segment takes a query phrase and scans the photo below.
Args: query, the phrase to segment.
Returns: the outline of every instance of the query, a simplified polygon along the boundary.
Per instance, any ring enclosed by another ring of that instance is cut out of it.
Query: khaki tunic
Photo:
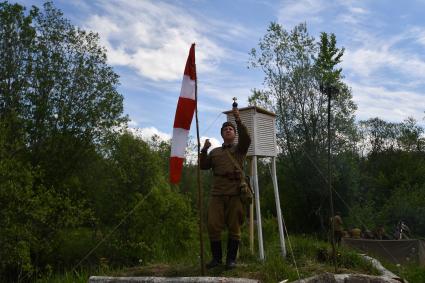
[[[202,170],[212,169],[214,177],[213,178],[213,184],[211,192],[212,195],[239,195],[239,186],[242,175],[239,169],[234,164],[225,151],[229,151],[239,164],[240,168],[243,168],[243,160],[245,159],[251,140],[249,136],[247,128],[241,122],[237,122],[237,126],[239,139],[239,143],[231,145],[230,148],[219,147],[212,150],[209,154],[201,153],[200,160],[200,166]]]
[[[240,240],[240,227],[243,222],[244,209],[240,199],[240,187],[242,174],[225,151],[229,151],[239,164],[240,168],[243,168],[243,162],[246,156],[251,140],[249,136],[247,128],[241,122],[237,122],[237,128],[239,139],[238,144],[234,144],[229,147],[221,147],[213,149],[209,154],[202,152],[200,158],[200,167],[204,170],[212,169],[213,175],[213,181],[209,203],[208,212],[208,229],[210,240],[215,241],[221,240],[221,234],[226,225],[229,230],[229,237],[236,240]]]

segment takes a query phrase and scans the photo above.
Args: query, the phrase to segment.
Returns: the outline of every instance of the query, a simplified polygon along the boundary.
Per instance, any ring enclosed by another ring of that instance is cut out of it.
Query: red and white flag
[[[171,148],[170,169],[170,182],[176,184],[180,182],[183,165],[185,149],[186,148],[189,131],[196,105],[195,92],[196,71],[195,58],[195,44],[192,44],[186,64],[183,77],[182,85],[175,116]]]

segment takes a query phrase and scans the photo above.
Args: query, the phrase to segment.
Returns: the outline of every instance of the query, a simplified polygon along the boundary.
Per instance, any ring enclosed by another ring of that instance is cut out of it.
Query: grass
[[[410,283],[424,283],[425,281],[425,267],[423,266],[419,266],[419,264],[415,263],[405,264],[401,265],[397,265],[388,261],[387,259],[383,258],[378,255],[374,254],[371,254],[372,257],[375,258],[380,261],[383,266],[401,278],[405,280]]]
[[[408,281],[408,282],[413,283],[421,283],[425,282],[425,267],[419,267],[416,265],[410,265],[406,266],[401,266],[396,268],[398,269],[389,269],[393,272],[400,275],[400,276]]]
[[[266,245],[266,257],[265,261],[259,261],[255,255],[251,255],[247,246],[242,246],[240,251],[238,268],[229,271],[225,270],[223,266],[215,268],[206,272],[206,276],[236,277],[258,279],[265,283],[272,282],[278,282],[288,278],[291,281],[321,273],[335,271],[331,254],[330,245],[313,237],[307,236],[291,236],[290,240],[294,249],[293,254],[288,250],[288,255],[285,259],[281,255],[278,238]],[[141,266],[122,268],[112,268],[105,266],[96,270],[84,270],[72,273],[68,272],[61,274],[56,274],[37,280],[36,283],[59,282],[87,282],[90,275],[105,276],[161,276],[170,277],[193,276],[200,276],[201,272],[200,270],[199,257],[191,255],[183,258],[165,262],[154,262]],[[339,249],[337,255],[338,273],[354,273],[379,274],[371,265],[353,251],[343,249]],[[209,258],[209,254],[206,254],[206,262]]]
[[[70,272],[60,273],[49,276],[44,277],[40,279],[36,280],[36,283],[87,283],[90,276],[90,271],[86,270],[84,271]]]
[[[288,278],[291,281],[321,273],[328,272],[335,272],[334,268],[329,244],[309,236],[292,236],[290,240],[294,249],[294,256],[290,255],[285,258],[281,257],[279,244],[278,240],[272,242],[266,246],[266,261],[258,261],[256,256],[251,255],[247,247],[243,245],[241,248],[238,268],[229,271],[225,270],[223,266],[206,271],[206,276],[240,277],[245,278],[259,279],[262,282],[278,282]],[[191,257],[186,257],[176,261],[150,263],[148,265],[101,272],[95,275],[126,276],[163,276],[168,277],[197,276],[201,275],[199,260],[195,255]],[[339,248],[337,257],[338,273],[354,273],[379,274],[369,263],[352,251]],[[206,262],[210,256],[206,255]]]
[[[399,265],[395,265],[397,264],[390,263],[384,259],[380,259],[378,258],[376,259],[380,260],[384,267],[406,280],[410,283],[424,283],[425,281],[425,267],[418,266],[417,264]]]
[[[292,255],[284,259],[280,255],[280,248],[277,241],[266,246],[267,259],[263,262],[257,260],[256,256],[251,255],[246,247],[242,247],[239,259],[239,265],[237,269],[229,271],[224,270],[224,266],[207,271],[206,276],[238,277],[258,279],[265,283],[282,281],[284,279],[297,280],[299,275],[301,279],[317,274],[328,272],[335,273],[331,255],[330,245],[313,237],[305,236],[292,236],[290,239],[294,249],[294,253],[298,271],[294,264]],[[37,280],[36,283],[86,283],[90,275],[105,276],[160,276],[169,277],[192,276],[200,276],[199,258],[185,257],[179,260],[164,262],[155,262],[142,266],[122,268],[111,268],[106,266],[93,270],[81,270],[77,272],[67,272],[60,274],[56,274]],[[378,271],[373,268],[370,263],[366,261],[355,252],[347,249],[339,249],[337,258],[338,266],[338,273],[357,273],[378,275]],[[410,283],[425,283],[425,268],[415,265],[399,266],[382,261],[383,265],[394,273],[405,279]]]
[[[263,232],[265,237],[265,249],[266,259],[262,261],[258,260],[258,255],[251,255],[248,246],[248,236],[243,233],[237,269],[226,271],[223,266],[206,271],[206,276],[235,277],[258,279],[265,283],[272,282],[277,282],[287,279],[291,281],[327,272],[335,273],[334,263],[330,244],[312,236],[301,235],[293,236],[289,238],[293,250],[290,249],[288,239],[286,239],[287,257],[283,258],[281,254],[277,228],[265,220]],[[55,274],[36,280],[37,283],[58,282],[87,282],[90,275],[105,276],[159,276],[170,277],[197,276],[201,275],[198,244],[189,253],[183,256],[164,255],[161,259],[150,262],[143,262],[141,266],[125,267],[118,267],[108,266],[107,262],[94,270],[81,270],[77,272],[67,272],[60,274]],[[357,273],[375,275],[379,275],[378,271],[369,262],[365,260],[354,251],[346,248],[338,248],[336,259],[337,265],[337,273]],[[425,283],[425,269],[414,266],[406,266],[400,267],[383,263],[385,267],[412,283]],[[210,259],[208,244],[205,240],[205,263]]]

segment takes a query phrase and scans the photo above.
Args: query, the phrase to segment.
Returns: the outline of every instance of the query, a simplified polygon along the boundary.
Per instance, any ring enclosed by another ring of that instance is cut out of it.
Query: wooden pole
[[[334,216],[333,195],[331,181],[331,163],[330,165],[331,159],[331,126],[330,128],[331,122],[331,95],[332,93],[331,86],[327,85],[326,87],[326,91],[328,96],[328,122],[327,126],[328,134],[328,157],[327,168],[329,196],[330,200],[331,220],[331,236],[332,250],[332,254],[334,265],[335,272],[337,272],[336,256],[335,245],[335,235],[334,237],[335,230],[334,223],[335,221]]]
[[[195,80],[195,100],[196,104],[195,111],[196,124],[197,138],[198,163],[197,170],[198,199],[199,219],[199,231],[200,245],[201,275],[204,276],[205,274],[204,253],[203,232],[203,192],[201,184],[200,167],[200,141],[199,130],[198,111],[197,107],[198,103],[197,90],[197,74]],[[196,63],[195,65],[195,71],[196,69]]]
[[[250,205],[250,228],[249,226],[250,232],[250,250],[252,255],[254,255],[254,220],[254,199],[253,199]]]

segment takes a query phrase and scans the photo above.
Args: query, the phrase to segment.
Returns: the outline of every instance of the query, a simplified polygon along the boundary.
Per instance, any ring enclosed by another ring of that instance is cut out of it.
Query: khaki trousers
[[[210,197],[208,209],[208,230],[210,241],[221,241],[221,234],[227,226],[229,233],[229,238],[240,241],[241,236],[241,230],[240,228],[243,223],[244,217],[244,211],[242,203],[239,195],[230,196],[222,195],[216,196],[214,195]]]

